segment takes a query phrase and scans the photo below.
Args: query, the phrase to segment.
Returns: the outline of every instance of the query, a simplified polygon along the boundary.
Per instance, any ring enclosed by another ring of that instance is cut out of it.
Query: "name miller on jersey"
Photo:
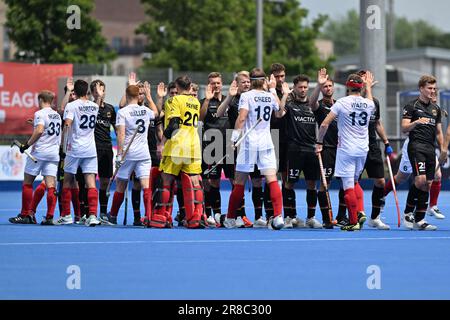
[[[130,116],[135,117],[139,117],[143,116],[147,114],[147,111],[145,110],[141,110],[137,111],[133,111],[129,112]]]

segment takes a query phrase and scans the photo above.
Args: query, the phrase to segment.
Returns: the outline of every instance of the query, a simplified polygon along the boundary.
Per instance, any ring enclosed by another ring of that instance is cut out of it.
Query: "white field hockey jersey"
[[[133,160],[133,161],[150,159],[150,155],[147,138],[150,121],[155,118],[154,112],[145,106],[140,106],[136,104],[132,104],[120,109],[117,115],[116,126],[125,126],[125,136],[123,150],[125,151],[131,140],[131,139],[137,127],[138,129],[137,133],[126,155],[125,160]]]
[[[352,95],[340,99],[331,107],[331,111],[338,116],[338,148],[342,151],[350,155],[358,156],[362,156],[366,155],[369,149],[368,143],[369,145],[368,131],[369,121],[375,110],[375,106],[373,101],[359,96]]]
[[[65,109],[64,120],[69,119],[73,120],[70,134],[67,141],[67,155],[77,158],[88,158],[97,156],[94,134],[99,106],[95,103],[89,100],[83,101],[79,99],[67,104]]]
[[[39,125],[44,125],[44,131],[40,138],[33,144],[31,151],[32,155],[38,160],[47,161],[59,161],[59,152],[62,130],[62,123],[60,115],[55,111],[49,107],[46,107],[36,112],[34,116],[34,129]]]
[[[239,110],[244,109],[248,110],[248,115],[244,127],[244,134],[256,123],[259,118],[263,119],[245,139],[240,146],[247,150],[264,150],[273,149],[274,147],[272,140],[270,128],[270,122],[273,110],[279,111],[279,106],[274,96],[268,92],[256,90],[252,90],[241,94],[239,105]]]

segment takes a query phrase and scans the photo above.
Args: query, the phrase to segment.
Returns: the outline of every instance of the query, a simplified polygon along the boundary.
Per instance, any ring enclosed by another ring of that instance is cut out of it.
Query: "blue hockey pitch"
[[[106,227],[62,226],[48,227],[37,225],[11,225],[7,219],[18,214],[21,200],[20,192],[0,192],[0,299],[253,299],[425,299],[450,299],[450,192],[442,192],[439,199],[439,207],[448,217],[442,221],[427,216],[428,221],[439,226],[436,232],[410,231],[397,227],[397,217],[393,196],[389,195],[382,219],[391,226],[391,231],[376,231],[365,226],[362,231],[351,233],[334,230],[295,229],[276,231],[265,229],[224,229],[190,230],[179,228],[165,230],[145,229],[128,226]],[[297,190],[298,215],[303,219],[306,215],[305,190]],[[250,193],[246,193],[247,214],[252,220],[254,215]],[[228,202],[229,191],[222,191],[222,208],[225,213]],[[366,211],[370,216],[371,192],[365,191]],[[45,214],[45,197],[38,210],[38,221]],[[338,198],[337,191],[331,191],[331,198],[336,212]],[[407,191],[400,191],[399,198],[402,210]],[[129,202],[128,224],[132,224],[132,208]],[[123,207],[117,220],[122,221]],[[321,216],[317,208],[317,218]]]

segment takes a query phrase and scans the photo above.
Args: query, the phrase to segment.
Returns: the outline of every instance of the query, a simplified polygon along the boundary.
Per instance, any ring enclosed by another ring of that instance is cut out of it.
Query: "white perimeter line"
[[[28,242],[6,243],[0,243],[0,246],[21,246],[44,245],[73,245],[96,244],[192,244],[215,243],[246,243],[269,242],[311,242],[334,241],[373,241],[384,240],[382,241],[391,240],[450,240],[450,237],[385,237],[383,238],[323,238],[325,239],[315,238],[271,239],[252,239],[218,240],[165,240],[143,241],[116,241],[70,242]]]

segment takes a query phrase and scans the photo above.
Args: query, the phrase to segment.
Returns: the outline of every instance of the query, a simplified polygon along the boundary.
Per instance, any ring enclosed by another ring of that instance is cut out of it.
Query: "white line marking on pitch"
[[[326,238],[322,239],[318,238],[308,238],[300,239],[302,238],[284,239],[241,239],[219,240],[165,240],[143,241],[95,241],[89,242],[87,241],[81,242],[20,242],[0,243],[0,246],[21,246],[44,245],[74,245],[97,244],[183,244],[187,243],[191,244],[216,243],[246,243],[269,242],[310,242],[333,241],[375,241],[380,240],[384,241],[395,240],[450,240],[450,237],[384,237],[382,238]]]

